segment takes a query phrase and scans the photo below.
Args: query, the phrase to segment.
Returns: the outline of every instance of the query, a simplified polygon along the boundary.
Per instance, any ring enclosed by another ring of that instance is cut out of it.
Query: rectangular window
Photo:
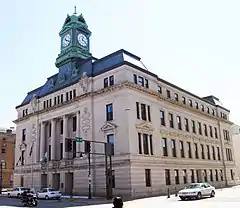
[[[47,108],[46,107],[46,101],[44,101],[43,104],[43,109]]]
[[[115,138],[114,140],[114,134],[108,134],[107,137],[107,143],[110,143],[112,146],[112,150],[111,148],[112,152],[111,152],[113,156],[114,154],[114,142]]]
[[[204,145],[202,143],[201,145],[201,151],[202,159],[206,159],[205,158]]]
[[[212,110],[212,114],[214,117],[215,113],[214,109],[212,109]]]
[[[161,86],[158,85],[158,93],[162,94],[162,90]]]
[[[202,135],[202,131],[201,124],[202,123],[198,122],[198,126],[199,134]]]
[[[64,159],[63,158],[63,143],[60,143],[60,160]]]
[[[176,157],[176,144],[174,139],[171,139],[171,142],[172,154],[173,157]]]
[[[60,104],[60,97],[59,95],[57,98],[57,104]],[[62,99],[63,95],[63,93],[61,96]],[[64,100],[61,101],[62,103],[63,101]]]
[[[105,78],[104,79],[104,88],[108,87],[108,77],[107,77]]]
[[[144,81],[143,77],[140,77],[139,75],[138,79],[138,83],[142,86],[144,87]]]
[[[201,105],[201,109],[204,113],[204,105]]]
[[[149,169],[145,169],[145,177],[146,187],[151,187],[151,170]]]
[[[212,126],[209,126],[210,136],[211,137],[213,137]]]
[[[149,135],[149,140],[150,150],[150,154],[153,155],[153,148],[152,135]]]
[[[171,95],[170,90],[165,91],[167,92],[167,98],[171,98]]]
[[[25,151],[21,151],[21,165],[24,165],[25,163]]]
[[[207,182],[208,182],[207,175],[207,170],[205,170],[207,169],[203,170],[204,177],[204,181]]]
[[[165,126],[165,115],[164,111],[160,110],[160,119],[161,125]]]
[[[22,142],[26,140],[26,129],[22,129]]]
[[[190,142],[187,142],[188,152],[188,157],[191,158],[192,158],[191,144]]]
[[[76,89],[74,89],[73,92],[73,98],[76,98]]]
[[[169,113],[169,123],[171,128],[175,128],[174,127],[173,114],[171,113]]]
[[[75,115],[72,119],[72,123],[73,121],[72,125],[74,125],[72,127],[74,133],[76,130],[77,124],[77,120]]]
[[[195,180],[194,171],[195,170],[191,169],[191,182],[194,183],[195,183]]]
[[[70,100],[69,99],[69,94],[70,93],[66,92],[66,101]]]
[[[139,154],[142,154],[142,142],[141,133],[138,133],[138,144],[139,150]]]
[[[141,106],[141,116],[142,120],[146,120],[145,121],[147,120],[146,111],[146,105],[144,104],[139,105]]]
[[[183,171],[183,180],[184,184],[187,184],[187,170],[185,168]]]
[[[70,97],[70,101],[72,98],[72,91],[69,92],[70,96],[69,94]]]
[[[113,75],[109,77],[109,84],[110,86],[114,85],[114,76]]]
[[[76,141],[73,141],[73,158],[76,158]]]
[[[148,135],[147,134],[143,134],[143,146],[144,154],[149,154],[149,150],[148,141]]]
[[[199,106],[197,102],[195,102],[195,105],[196,109],[199,109]]]
[[[138,83],[137,80],[137,75],[135,74],[133,74],[134,83],[137,84]]]
[[[192,107],[193,105],[192,106],[192,101],[193,100],[189,99],[189,106]]]
[[[140,113],[139,106],[139,102],[136,102],[136,107],[137,119],[140,119]]]
[[[165,177],[166,185],[171,185],[171,181],[170,170],[169,169],[165,169]]]
[[[186,104],[186,99],[183,95],[182,100],[183,104]]]
[[[230,170],[231,180],[234,180],[234,173],[232,169]]]
[[[148,88],[149,88],[148,79],[145,79],[145,87]]]
[[[57,97],[54,97],[54,105],[58,104],[57,103]]]
[[[185,129],[188,133],[189,131],[189,125],[188,120],[189,119],[185,118]]]
[[[215,152],[215,148],[216,147],[212,146],[212,156],[213,160],[216,160]]]
[[[63,98],[63,94],[61,94],[61,103],[62,103],[64,99]],[[59,100],[59,95],[58,98],[58,105],[60,103]]]
[[[51,127],[52,127],[50,122],[48,125],[48,137],[51,137]]]
[[[113,119],[113,105],[112,104],[108,104],[107,106],[106,104],[106,121],[112,121]]]
[[[63,134],[63,120],[61,120],[60,123],[60,134]]]
[[[174,171],[175,175],[175,184],[179,184],[179,170],[175,169]]]
[[[220,170],[220,175],[221,181],[225,180],[223,178],[223,170]]]
[[[218,138],[217,128],[215,127],[214,126],[215,138]]]
[[[219,162],[221,159],[220,152],[220,148],[218,146],[217,149],[217,155]]]
[[[215,170],[215,173],[216,181],[220,180],[219,179],[218,174],[218,170]]]
[[[167,143],[167,139],[166,138],[162,138],[162,142],[163,152],[163,156],[168,156]]]
[[[192,120],[192,132],[195,133],[196,133],[195,121]]]
[[[207,126],[208,125],[204,124],[204,130],[205,136],[208,136]]]
[[[200,183],[200,177],[201,175],[200,170],[196,170],[197,182],[198,183]]]
[[[182,130],[181,119],[181,117],[179,116],[177,116],[177,121],[178,129],[181,130]]]
[[[184,158],[185,157],[184,152],[184,146],[183,141],[179,141],[180,149],[180,153],[182,158]]]
[[[213,171],[212,170],[208,170],[210,171],[210,181],[213,181]]]
[[[194,148],[195,152],[195,158],[198,159],[199,159],[198,151],[198,147],[197,143],[194,143],[194,146],[195,150]]]
[[[175,97],[175,101],[179,101],[178,94],[176,92],[174,96]]]
[[[210,156],[210,149],[209,145],[206,145],[207,149],[207,154],[209,161],[211,159]]]
[[[210,110],[208,106],[207,109],[207,113],[210,114]]]
[[[148,112],[148,121],[151,122],[151,110],[149,104],[147,107],[147,112],[148,110],[147,114]]]

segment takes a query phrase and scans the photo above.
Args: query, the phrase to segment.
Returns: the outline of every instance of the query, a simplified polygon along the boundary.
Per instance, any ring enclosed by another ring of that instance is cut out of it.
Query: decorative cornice
[[[19,118],[13,121],[16,124],[22,121],[24,121],[36,115],[44,114],[45,113],[58,109],[65,107],[73,103],[88,99],[88,98],[98,96],[103,96],[103,94],[105,94],[113,92],[121,89],[126,88],[133,90],[142,92],[149,95],[158,100],[164,101],[173,105],[192,111],[197,114],[221,122],[229,124],[233,124],[232,122],[215,116],[210,115],[188,106],[172,100],[168,99],[164,97],[160,94],[152,90],[143,87],[134,83],[127,81],[123,81],[122,83],[98,90],[94,92],[90,92],[76,97],[76,98],[64,102],[46,109],[40,110],[35,113],[31,113],[27,115],[24,117]]]

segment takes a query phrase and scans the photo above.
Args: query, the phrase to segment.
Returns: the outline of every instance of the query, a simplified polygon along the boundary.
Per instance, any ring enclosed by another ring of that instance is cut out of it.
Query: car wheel
[[[215,193],[216,192],[212,191],[210,197],[215,197]]]
[[[45,198],[47,200],[50,198],[46,195]]]
[[[9,192],[8,194],[8,198],[11,198],[11,196]]]
[[[200,200],[202,197],[202,195],[200,191],[197,195],[197,199]]]
[[[184,197],[180,197],[181,200],[186,200],[186,198]]]
[[[17,197],[18,198],[20,198],[20,194],[18,192]]]

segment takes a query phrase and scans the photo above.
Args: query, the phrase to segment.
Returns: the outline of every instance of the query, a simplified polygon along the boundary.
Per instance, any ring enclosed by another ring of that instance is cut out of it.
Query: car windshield
[[[186,189],[190,189],[199,188],[202,186],[199,184],[191,184],[187,186]]]
[[[31,190],[29,188],[20,188],[24,191]]]
[[[49,192],[57,191],[55,189],[51,188],[47,189],[49,190]]]

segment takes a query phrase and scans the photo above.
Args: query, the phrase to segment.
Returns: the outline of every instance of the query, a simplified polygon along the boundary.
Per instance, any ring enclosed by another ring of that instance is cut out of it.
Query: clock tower
[[[82,14],[78,16],[76,12],[76,8],[75,6],[75,11],[73,15],[69,16],[68,14],[59,35],[61,39],[61,51],[56,60],[55,66],[59,67],[63,65],[72,61],[78,60],[82,60],[87,59],[87,58],[92,56],[90,52],[89,51],[89,41],[91,34],[86,23],[86,22],[83,17]]]

